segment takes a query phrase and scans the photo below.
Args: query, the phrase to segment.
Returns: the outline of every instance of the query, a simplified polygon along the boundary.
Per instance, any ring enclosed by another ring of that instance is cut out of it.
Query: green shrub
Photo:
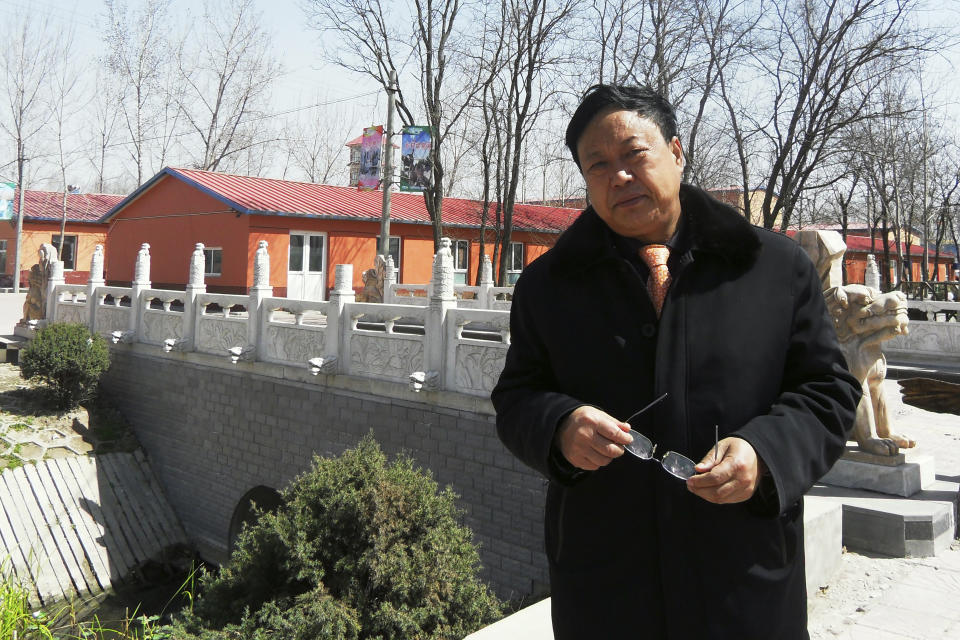
[[[105,341],[100,335],[91,333],[85,325],[57,323],[42,328],[19,355],[21,374],[24,379],[38,378],[50,388],[58,408],[66,409],[75,407],[93,397],[100,377],[109,367],[109,350]]]
[[[194,607],[177,624],[177,636],[216,640],[228,638],[343,639],[403,638],[408,639],[460,638],[500,617],[502,607],[476,576],[480,561],[468,528],[459,524],[454,492],[448,488],[439,492],[437,483],[404,455],[389,463],[372,436],[365,437],[356,448],[335,459],[315,457],[311,468],[283,492],[283,503],[275,512],[262,514],[255,525],[244,528],[230,561],[217,572],[204,575]]]

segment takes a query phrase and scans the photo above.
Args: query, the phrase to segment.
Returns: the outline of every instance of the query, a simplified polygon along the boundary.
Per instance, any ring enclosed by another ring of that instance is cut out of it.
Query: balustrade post
[[[493,309],[493,297],[491,290],[493,286],[492,265],[490,257],[484,253],[481,259],[481,270],[478,295],[480,308],[485,309]]]
[[[198,295],[206,293],[206,289],[204,277],[205,269],[204,243],[196,243],[190,260],[188,282],[185,292],[182,334],[184,345],[190,350],[196,350],[196,328],[197,324],[196,299]]]
[[[105,284],[104,273],[104,260],[103,245],[97,244],[91,258],[90,269],[90,274],[87,285],[87,306],[89,327],[91,331],[96,331],[96,316],[98,307],[96,293],[97,288]]]
[[[387,255],[384,269],[383,300],[383,304],[396,304],[395,293],[393,287],[397,282],[396,268],[394,264],[392,256]]]
[[[135,340],[139,340],[141,326],[144,313],[144,302],[142,298],[142,293],[151,287],[150,274],[150,256],[148,243],[142,243],[136,259],[134,277],[131,286],[131,309],[129,325],[129,330],[134,332]]]
[[[56,287],[65,283],[63,262],[57,257],[53,257],[47,266],[48,272],[46,307],[45,314],[46,324],[54,323],[57,303]]]
[[[347,333],[352,325],[351,319],[347,316],[346,305],[355,302],[356,296],[353,287],[353,264],[337,264],[335,268],[335,278],[334,289],[330,292],[327,322],[324,359],[328,361],[332,358],[334,363],[333,371],[342,370],[338,362],[340,358],[346,356]]]
[[[865,273],[865,286],[875,289],[880,290],[880,275],[874,254],[868,254],[867,259]]]
[[[270,283],[270,261],[267,241],[261,240],[258,244],[254,262],[253,285],[250,289],[249,295],[250,299],[248,310],[247,338],[248,344],[254,347],[253,355],[255,359],[259,359],[261,350],[260,341],[261,328],[264,323],[262,316],[263,304],[264,299],[272,296],[273,292]]]
[[[451,251],[451,242],[449,238],[442,238],[440,250],[435,254],[431,283],[430,297],[425,320],[425,340],[424,367],[428,379],[435,378],[439,389],[446,388],[446,320],[448,311],[456,308],[453,259]]]

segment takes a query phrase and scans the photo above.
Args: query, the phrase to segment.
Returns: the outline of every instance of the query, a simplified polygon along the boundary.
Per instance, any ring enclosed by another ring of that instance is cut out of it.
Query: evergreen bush
[[[231,559],[218,573],[204,574],[194,607],[176,624],[178,637],[217,640],[229,638],[341,639],[457,639],[501,617],[501,605],[476,576],[480,560],[469,529],[459,524],[454,492],[448,488],[439,492],[437,483],[404,455],[389,463],[372,436],[367,436],[353,449],[336,458],[314,457],[312,467],[282,493],[283,503],[274,513],[262,513],[256,523],[243,529]]]
[[[37,334],[19,354],[21,376],[26,379],[38,378],[50,388],[58,408],[71,409],[92,398],[95,394],[100,377],[110,367],[109,349],[102,336],[90,332],[86,326],[81,324],[55,323],[40,330]]]

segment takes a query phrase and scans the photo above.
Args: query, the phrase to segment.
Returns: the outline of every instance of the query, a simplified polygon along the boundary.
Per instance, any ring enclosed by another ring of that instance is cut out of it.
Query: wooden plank
[[[49,536],[31,514],[34,506],[31,494],[29,504],[20,485],[26,486],[28,481],[20,468],[0,474],[0,479],[4,480],[11,495],[17,521],[13,527],[25,548],[27,557],[37,577],[36,584],[39,596],[44,604],[64,598],[70,591],[69,586],[61,584],[60,575],[65,571],[58,557],[54,560],[53,555],[59,555],[52,547],[52,540],[48,540]]]
[[[13,512],[13,506],[12,497],[5,483],[0,481],[0,534],[11,564],[10,569],[16,577],[17,583],[30,591],[30,601],[32,606],[35,602],[39,607],[40,600],[36,585],[36,578],[24,553],[19,539],[15,533],[13,522],[20,523]]]
[[[116,469],[125,487],[130,490],[131,498],[135,500],[145,518],[144,527],[148,527],[160,550],[164,549],[178,542],[171,534],[169,527],[164,523],[164,519],[157,508],[157,499],[148,485],[143,473],[138,466],[132,455],[117,454],[116,463]]]
[[[131,569],[139,565],[146,556],[146,552],[138,534],[136,523],[132,521],[126,512],[115,481],[108,472],[108,466],[104,456],[94,456],[97,470],[97,479],[101,500],[100,506],[114,530],[114,538],[124,538],[132,556]]]
[[[129,529],[139,542],[142,551],[139,559],[141,563],[157,555],[163,549],[154,535],[149,530],[149,526],[137,498],[119,475],[117,469],[118,458],[119,454],[108,454],[98,458],[102,471],[109,480],[113,489],[122,508],[122,514],[129,524]]]
[[[110,555],[117,563],[116,567],[117,571],[122,577],[126,577],[135,565],[134,554],[129,545],[123,537],[118,523],[116,523],[112,512],[105,510],[102,506],[103,497],[99,485],[98,471],[95,459],[90,457],[71,457],[64,459],[72,470],[79,483],[80,490],[86,501],[85,506],[93,519],[102,530],[102,540]]]
[[[70,580],[70,592],[74,592],[78,595],[85,593],[89,589],[86,579],[56,512],[54,499],[59,503],[59,497],[54,488],[52,497],[47,485],[50,481],[44,479],[32,463],[23,467],[37,509],[36,513],[42,520],[51,536],[57,554],[66,572],[64,577]],[[73,594],[65,590],[64,595],[68,596]]]
[[[48,460],[45,466],[47,471],[51,475],[60,494],[64,509],[64,513],[69,520],[71,527],[79,545],[79,550],[98,585],[102,591],[111,585],[111,576],[105,547],[95,541],[101,536],[90,515],[79,507],[82,496],[76,495],[77,484],[69,470],[64,474],[65,465],[61,466],[59,459]]]
[[[116,561],[112,559],[104,537],[104,529],[97,521],[91,512],[87,503],[88,499],[82,492],[82,479],[76,476],[73,469],[65,459],[52,461],[52,466],[60,473],[67,496],[64,500],[70,500],[70,505],[68,511],[73,522],[78,524],[80,541],[87,555],[92,560],[100,585],[105,588],[121,577],[116,566]]]
[[[133,466],[143,475],[146,487],[151,496],[151,504],[155,505],[160,518],[164,525],[173,544],[187,543],[187,536],[165,493],[156,478],[149,463],[139,450],[134,453]]]

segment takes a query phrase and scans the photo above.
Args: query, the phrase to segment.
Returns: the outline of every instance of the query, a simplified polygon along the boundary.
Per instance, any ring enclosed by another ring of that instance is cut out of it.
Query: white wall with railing
[[[328,301],[309,301],[274,297],[269,282],[269,259],[266,242],[261,241],[255,257],[254,284],[248,296],[208,293],[204,281],[203,244],[197,243],[191,257],[189,281],[184,291],[151,289],[149,244],[143,243],[139,252],[131,287],[107,287],[103,280],[103,248],[98,246],[91,261],[90,280],[86,285],[64,285],[62,270],[51,269],[46,316],[54,322],[81,322],[116,343],[138,343],[157,347],[159,353],[192,352],[257,363],[308,368],[313,374],[353,376],[408,384],[411,390],[441,390],[486,397],[497,381],[510,340],[508,310],[513,287],[493,287],[488,261],[479,287],[456,287],[449,239],[445,239],[435,257],[431,282],[422,286],[421,295],[402,296],[397,288],[417,289],[395,283],[395,271],[388,262],[384,303],[357,303],[352,287],[353,265],[336,265],[335,284]]]

